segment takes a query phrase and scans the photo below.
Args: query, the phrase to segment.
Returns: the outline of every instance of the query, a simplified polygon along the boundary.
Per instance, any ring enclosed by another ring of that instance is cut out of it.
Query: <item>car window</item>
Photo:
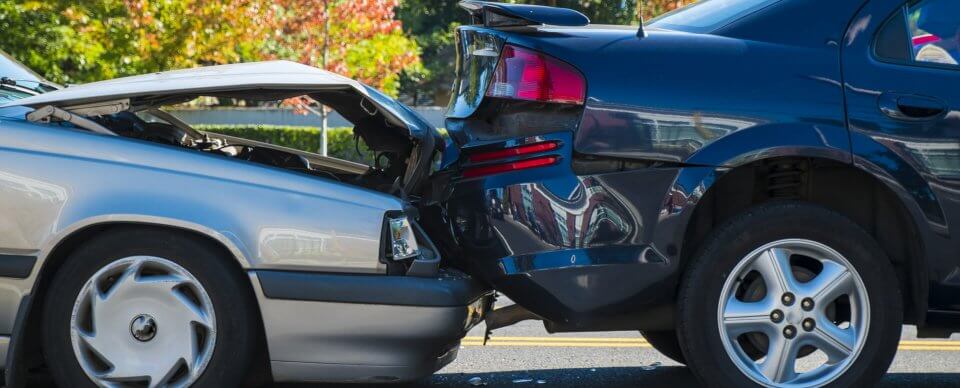
[[[911,2],[897,10],[878,32],[874,48],[875,55],[881,59],[903,63],[941,67],[960,67],[960,15],[960,0],[924,0]]]
[[[703,0],[663,15],[650,21],[648,26],[690,32],[708,32],[724,26],[742,17],[780,1],[781,0]]]
[[[957,66],[960,61],[960,1],[954,0],[924,0],[908,8],[907,16],[912,49],[912,56],[915,62],[944,64]]]

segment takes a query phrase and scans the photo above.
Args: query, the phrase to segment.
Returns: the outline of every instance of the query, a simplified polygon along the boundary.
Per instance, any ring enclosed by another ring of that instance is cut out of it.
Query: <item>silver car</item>
[[[0,56],[0,72],[8,74],[0,84],[0,346],[8,386],[22,385],[26,369],[45,363],[61,386],[235,386],[271,376],[274,381],[399,382],[429,375],[455,358],[461,337],[482,318],[492,299],[489,290],[458,271],[440,268],[440,254],[416,222],[418,197],[442,144],[437,131],[411,110],[361,83],[305,65],[281,61],[218,66],[158,73],[62,88],[51,85],[8,58]],[[205,96],[275,101],[306,94],[355,123],[355,132],[379,157],[374,167],[242,139],[199,132],[160,108]]]

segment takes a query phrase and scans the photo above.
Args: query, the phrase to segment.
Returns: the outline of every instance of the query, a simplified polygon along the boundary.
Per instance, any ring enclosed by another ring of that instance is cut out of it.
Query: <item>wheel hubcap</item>
[[[155,337],[157,329],[157,324],[155,320],[152,316],[145,314],[140,314],[132,320],[130,330],[133,337],[140,341],[145,342],[152,340]]]
[[[199,377],[212,357],[216,336],[216,324],[213,306],[209,296],[198,280],[182,267],[168,260],[156,257],[137,256],[117,260],[98,271],[86,282],[75,302],[70,324],[72,345],[76,357],[87,376],[99,386],[145,385],[150,387],[165,386],[181,387],[190,385]]]
[[[734,269],[724,285],[718,310],[719,329],[724,348],[741,372],[760,385],[779,387],[802,387],[828,384],[843,374],[857,357],[865,341],[869,323],[869,305],[865,288],[857,272],[843,256],[825,245],[810,240],[790,239],[767,244],[745,256]],[[767,348],[757,349],[756,344],[762,342]],[[764,292],[746,291],[756,290],[759,284]],[[813,354],[820,354],[807,360],[801,360]],[[765,341],[757,341],[757,336],[765,337]]]

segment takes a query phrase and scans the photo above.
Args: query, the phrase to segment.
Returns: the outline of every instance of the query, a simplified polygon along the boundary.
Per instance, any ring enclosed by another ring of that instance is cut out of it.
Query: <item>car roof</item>
[[[296,91],[325,90],[332,88],[353,89],[365,95],[368,94],[365,87],[357,81],[307,65],[289,61],[267,61],[213,66],[161,72],[71,86],[66,88],[6,103],[0,106],[27,106],[36,108],[47,105],[66,106],[112,100],[144,98],[179,95],[215,95],[219,92],[228,92],[240,89],[247,90],[261,90],[281,93],[285,90]]]

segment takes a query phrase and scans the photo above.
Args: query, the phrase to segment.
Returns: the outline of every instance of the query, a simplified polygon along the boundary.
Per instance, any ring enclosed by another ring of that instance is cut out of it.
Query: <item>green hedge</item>
[[[320,147],[320,129],[316,127],[265,125],[193,125],[199,130],[244,138],[311,152],[318,152]],[[352,128],[348,127],[328,128],[328,155],[336,158],[368,164],[373,164],[373,155],[360,140],[359,146],[361,154],[357,154]]]

